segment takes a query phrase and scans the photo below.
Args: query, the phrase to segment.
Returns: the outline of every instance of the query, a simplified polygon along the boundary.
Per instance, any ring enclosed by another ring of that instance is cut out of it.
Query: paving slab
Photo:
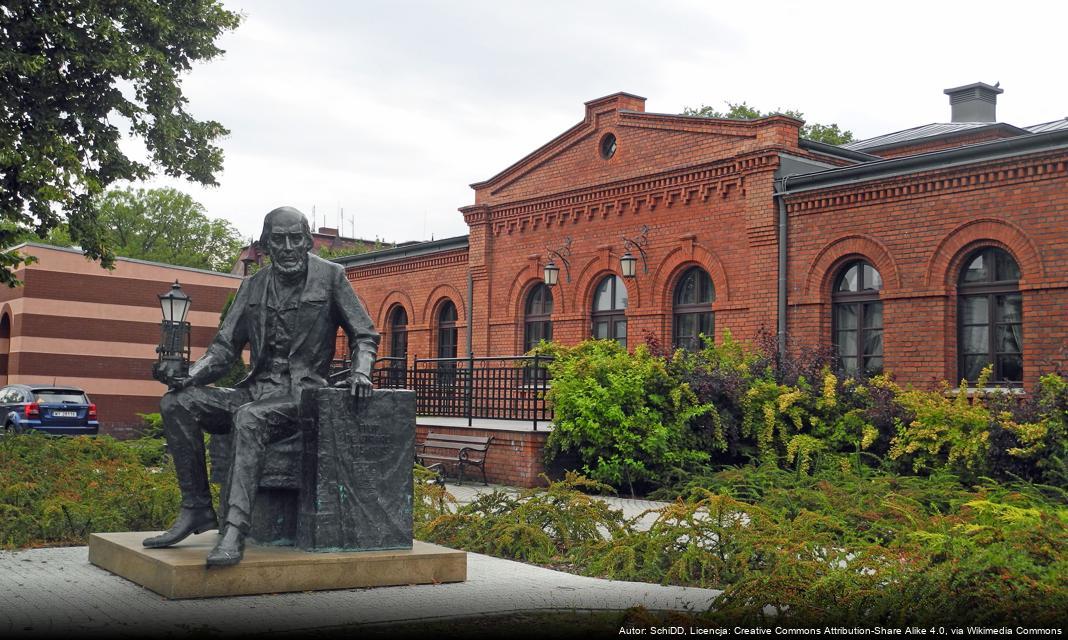
[[[623,610],[639,604],[651,610],[706,611],[720,591],[588,578],[469,552],[467,581],[462,583],[356,589],[172,601],[88,563],[87,546],[0,552],[0,637],[153,637],[228,636],[248,634],[286,634],[370,624],[411,622],[544,610],[582,611]]]
[[[655,509],[659,509],[671,503],[665,502],[615,496],[596,496],[596,498],[605,502],[611,506],[622,511],[625,518],[641,517],[636,526],[641,530],[647,530],[656,519],[656,514],[646,512]],[[475,482],[469,482],[461,485],[452,480],[447,480],[445,484],[446,490],[455,497],[458,503],[465,504],[472,502],[480,495],[497,490],[506,491],[512,493],[519,493],[523,489],[502,485],[485,485]]]

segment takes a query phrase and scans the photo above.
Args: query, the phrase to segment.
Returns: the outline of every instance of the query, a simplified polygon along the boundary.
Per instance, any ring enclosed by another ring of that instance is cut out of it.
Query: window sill
[[[1021,397],[1027,395],[1026,391],[1020,386],[999,386],[989,387],[982,388],[974,387],[967,387],[964,392],[966,396],[970,398],[980,395],[992,395],[997,394],[1017,396]],[[953,388],[946,391],[945,395],[950,396],[958,396],[961,392],[960,388]]]

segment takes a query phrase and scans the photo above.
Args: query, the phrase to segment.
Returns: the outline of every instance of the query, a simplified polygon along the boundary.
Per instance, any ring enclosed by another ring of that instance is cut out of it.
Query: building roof
[[[1043,133],[1053,131],[1068,129],[1068,117],[1055,120],[1050,122],[1033,125],[1025,128],[1032,133]]]
[[[411,242],[400,244],[395,247],[353,255],[334,258],[332,260],[347,267],[356,267],[435,253],[439,253],[461,249],[467,249],[469,242],[469,235],[454,237],[423,242]]]
[[[853,151],[861,151],[878,149],[896,146],[927,138],[946,137],[985,128],[998,128],[1015,135],[1025,135],[1032,132],[1004,123],[976,122],[957,122],[955,123],[932,123],[863,140],[847,143],[839,146],[845,149]]]
[[[786,176],[787,194],[852,184],[922,171],[948,168],[961,165],[1034,153],[1068,150],[1068,127],[1058,130],[1000,139],[925,153],[898,157],[822,171]],[[781,184],[776,195],[783,195]]]
[[[160,262],[116,256],[115,261],[154,266],[199,273],[227,278],[241,279],[241,277],[230,273],[214,271],[191,267]],[[11,248],[12,251],[25,247],[31,247],[81,255],[85,255],[82,250],[74,247],[64,247],[60,246],[34,242],[24,242]]]

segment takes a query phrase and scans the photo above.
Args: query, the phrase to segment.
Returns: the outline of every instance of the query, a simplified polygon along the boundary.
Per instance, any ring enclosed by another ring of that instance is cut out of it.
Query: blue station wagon
[[[22,433],[31,430],[60,435],[97,435],[99,426],[96,407],[82,390],[77,388],[51,385],[34,385],[14,384],[0,388],[0,414],[3,418],[3,425],[6,432]]]

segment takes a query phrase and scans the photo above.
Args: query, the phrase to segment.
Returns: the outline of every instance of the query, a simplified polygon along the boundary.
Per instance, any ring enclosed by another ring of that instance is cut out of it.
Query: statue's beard
[[[306,252],[284,252],[276,256],[271,254],[272,263],[275,269],[284,277],[294,277],[304,273],[307,267],[308,255]]]

